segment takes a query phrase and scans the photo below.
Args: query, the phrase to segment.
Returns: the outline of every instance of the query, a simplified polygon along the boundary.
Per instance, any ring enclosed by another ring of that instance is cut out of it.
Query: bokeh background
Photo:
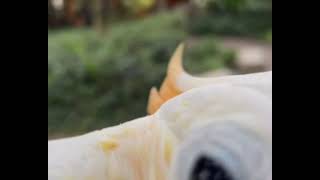
[[[185,55],[185,68],[191,73],[201,76],[212,76],[263,71],[272,69],[272,0],[267,0],[48,0],[48,139],[71,136],[114,125],[145,115],[149,91],[152,86],[159,86],[165,75],[167,63],[175,49],[180,42],[187,42],[187,49]]]

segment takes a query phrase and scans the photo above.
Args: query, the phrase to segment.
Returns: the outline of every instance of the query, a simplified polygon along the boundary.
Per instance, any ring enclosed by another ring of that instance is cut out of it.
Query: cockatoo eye
[[[260,135],[258,131],[254,131],[237,123],[225,121],[226,122],[208,124],[203,127],[194,129],[183,141],[179,148],[174,161],[173,170],[173,179],[186,180],[269,180],[272,175],[272,145],[264,136]]]
[[[201,156],[196,162],[193,168],[193,169],[190,180],[233,180],[225,168],[220,164],[214,160],[210,158],[205,156]]]

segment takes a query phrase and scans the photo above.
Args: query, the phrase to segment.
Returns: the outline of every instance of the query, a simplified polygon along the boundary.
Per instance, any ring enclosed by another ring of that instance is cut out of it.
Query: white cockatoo
[[[148,108],[148,116],[136,119],[120,125],[92,132],[81,136],[52,141],[48,141],[48,180],[272,180],[272,72],[211,78],[199,78],[191,76],[184,71],[182,65],[183,45],[180,45],[173,56],[168,67],[168,72],[163,84],[158,92],[155,88],[151,89]]]

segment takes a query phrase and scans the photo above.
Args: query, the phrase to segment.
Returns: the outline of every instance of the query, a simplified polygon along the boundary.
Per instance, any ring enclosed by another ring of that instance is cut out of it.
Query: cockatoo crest
[[[182,90],[177,86],[177,82],[178,76],[185,72],[183,66],[183,61],[182,63],[183,58],[184,44],[180,44],[171,59],[168,66],[167,74],[161,86],[159,91],[154,87],[153,87],[150,92],[148,106],[146,111],[150,114],[154,114],[161,106],[164,103],[170,99],[182,93]]]

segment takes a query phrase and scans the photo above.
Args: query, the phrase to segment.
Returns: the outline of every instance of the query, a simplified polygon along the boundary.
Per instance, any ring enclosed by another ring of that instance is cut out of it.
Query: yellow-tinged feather
[[[105,153],[108,153],[118,148],[119,145],[117,141],[112,139],[108,139],[108,140],[101,142],[100,144],[102,148]]]

